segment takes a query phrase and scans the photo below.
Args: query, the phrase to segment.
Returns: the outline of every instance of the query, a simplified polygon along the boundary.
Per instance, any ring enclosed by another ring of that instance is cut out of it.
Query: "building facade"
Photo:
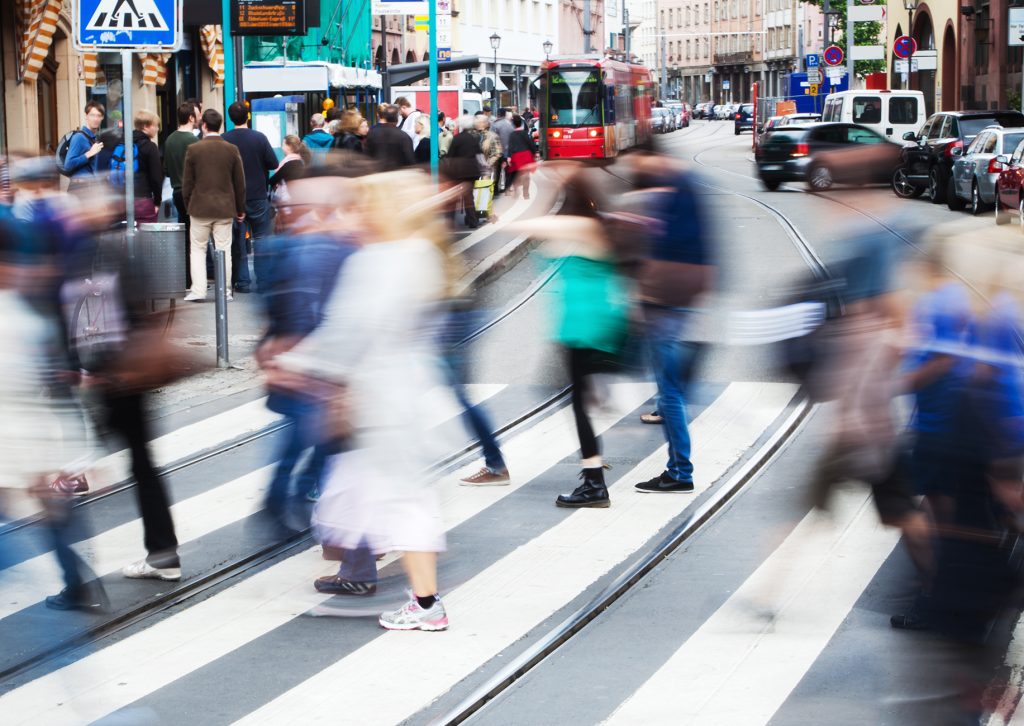
[[[764,61],[765,12],[764,3],[760,0],[714,0],[712,20],[712,44],[713,66],[711,99],[719,103],[746,102],[752,100],[752,84],[763,76],[766,67]]]
[[[1006,0],[962,5],[977,10],[969,15],[962,15],[960,0],[929,0],[920,3],[913,12],[912,29],[910,15],[901,3],[889,3],[887,7],[887,29],[886,40],[890,88],[910,88],[923,91],[928,112],[963,108],[993,108],[1006,102],[1004,82],[1015,73],[1019,82],[1020,53],[1007,52],[1007,9]],[[911,33],[920,50],[935,54],[934,68],[922,69],[905,76],[894,69],[896,60],[890,50],[896,37]],[[959,78],[965,79],[962,86]]]

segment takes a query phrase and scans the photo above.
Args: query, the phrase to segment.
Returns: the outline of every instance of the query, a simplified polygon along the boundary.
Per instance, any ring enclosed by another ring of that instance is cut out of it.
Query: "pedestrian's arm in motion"
[[[194,163],[193,149],[194,143],[186,152],[183,168],[182,185],[182,197],[185,209],[188,210],[194,187],[195,180],[193,167]]]

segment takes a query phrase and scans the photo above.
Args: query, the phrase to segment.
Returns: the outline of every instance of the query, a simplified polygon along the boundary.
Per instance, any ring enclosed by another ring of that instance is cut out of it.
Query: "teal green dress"
[[[555,340],[568,348],[595,350],[613,354],[621,351],[627,337],[629,302],[629,290],[615,263],[610,260],[601,260],[577,256],[561,258],[561,265],[556,276],[555,290],[560,302],[555,330]]]

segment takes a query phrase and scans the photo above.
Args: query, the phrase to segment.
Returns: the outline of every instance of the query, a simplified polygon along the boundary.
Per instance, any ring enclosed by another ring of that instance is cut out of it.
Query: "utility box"
[[[136,253],[142,268],[145,297],[150,300],[169,300],[183,297],[186,292],[186,267],[189,253],[185,225],[180,223],[150,223],[139,225],[136,240]]]

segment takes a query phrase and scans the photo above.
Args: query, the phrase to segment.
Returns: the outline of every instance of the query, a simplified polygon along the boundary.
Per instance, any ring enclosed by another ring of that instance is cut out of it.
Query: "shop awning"
[[[64,0],[15,0],[15,14],[17,25],[17,34],[19,38],[18,69],[20,80],[35,81],[50,51],[62,6]]]
[[[224,60],[222,30],[220,25],[205,25],[200,28],[200,39],[203,52],[209,66],[214,76],[214,85],[220,87],[224,85]]]

